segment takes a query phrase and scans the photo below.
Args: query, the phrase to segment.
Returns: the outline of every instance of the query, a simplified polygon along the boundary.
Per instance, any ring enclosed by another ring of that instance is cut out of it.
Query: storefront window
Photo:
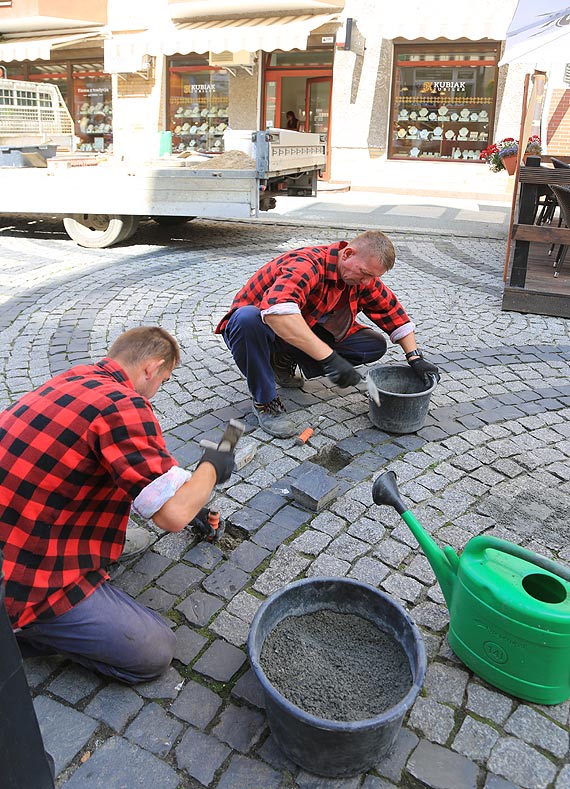
[[[479,161],[480,152],[488,146],[493,127],[496,92],[498,45],[480,45],[452,44],[448,46],[419,44],[395,46],[394,80],[391,113],[391,138],[389,148],[389,158],[395,159]]]
[[[289,68],[300,67],[304,68],[311,67],[328,67],[332,68],[334,54],[332,50],[317,50],[278,52],[272,53],[267,67],[276,68]]]
[[[112,93],[111,76],[103,73],[103,63],[75,63],[72,68],[72,72],[74,103],[74,118],[76,126],[76,132],[80,139],[78,149],[84,151],[109,151],[112,147],[113,136],[112,121]]]
[[[229,114],[229,73],[224,69],[208,67],[206,59],[201,63],[199,58],[172,59],[169,69],[169,115],[173,152],[181,152],[189,150],[213,153],[223,152],[223,135],[228,126]]]

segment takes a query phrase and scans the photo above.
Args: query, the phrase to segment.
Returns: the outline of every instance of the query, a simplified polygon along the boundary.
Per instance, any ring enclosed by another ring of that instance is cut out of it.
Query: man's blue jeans
[[[295,359],[307,379],[324,375],[322,364],[281,339],[262,321],[260,310],[252,305],[238,308],[231,316],[224,331],[224,339],[238,367],[246,379],[249,390],[257,403],[268,403],[277,396],[276,385],[270,359],[272,353],[285,354]],[[374,329],[365,327],[336,343],[333,336],[318,326],[315,331],[330,347],[354,365],[369,363],[379,359],[386,353],[387,343],[383,336]]]
[[[59,652],[85,667],[129,684],[155,679],[167,669],[174,654],[176,639],[166,622],[157,614],[134,600],[128,594],[106,582],[100,586],[90,595],[65,613],[49,620],[35,622],[16,633],[19,642],[26,642],[39,652]]]

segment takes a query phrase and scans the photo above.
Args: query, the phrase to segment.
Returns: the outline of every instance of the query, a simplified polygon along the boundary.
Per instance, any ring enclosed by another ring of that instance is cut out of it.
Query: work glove
[[[198,468],[204,462],[208,462],[214,466],[216,473],[216,484],[226,482],[230,477],[234,469],[235,463],[235,452],[222,451],[211,448],[205,448],[198,464]]]
[[[440,375],[437,366],[422,357],[419,357],[414,359],[408,360],[408,362],[414,372],[426,386],[431,386],[433,382],[432,378],[435,379],[436,383],[440,381]]]
[[[208,535],[210,531],[210,526],[208,520],[208,508],[203,506],[200,510],[190,522],[190,527],[196,527],[203,535]]]
[[[355,385],[361,381],[362,377],[350,362],[334,351],[330,355],[321,361],[325,375],[335,384],[343,388]]]

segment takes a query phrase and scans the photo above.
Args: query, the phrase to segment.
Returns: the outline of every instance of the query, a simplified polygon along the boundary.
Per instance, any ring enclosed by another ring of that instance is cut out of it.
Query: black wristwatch
[[[423,354],[419,349],[415,349],[406,353],[405,352],[405,357],[408,361],[411,357],[414,357],[423,358]]]

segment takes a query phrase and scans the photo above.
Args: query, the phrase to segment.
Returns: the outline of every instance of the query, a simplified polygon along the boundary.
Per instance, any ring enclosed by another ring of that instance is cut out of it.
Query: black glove
[[[325,375],[335,384],[343,388],[355,385],[361,381],[362,377],[349,361],[345,359],[334,351],[330,355],[321,361]]]
[[[427,386],[432,386],[432,378],[435,378],[436,384],[440,379],[440,375],[437,366],[422,357],[418,357],[407,361],[414,372],[423,382]]]
[[[216,471],[216,485],[228,480],[233,472],[235,464],[235,452],[220,451],[216,449],[206,448],[203,452],[202,456],[198,464],[198,468],[203,462],[207,462],[213,465]]]
[[[208,520],[208,509],[209,508],[205,507],[200,509],[200,510],[192,520],[191,520],[189,525],[198,529],[202,534],[207,535],[210,533],[210,528]]]

